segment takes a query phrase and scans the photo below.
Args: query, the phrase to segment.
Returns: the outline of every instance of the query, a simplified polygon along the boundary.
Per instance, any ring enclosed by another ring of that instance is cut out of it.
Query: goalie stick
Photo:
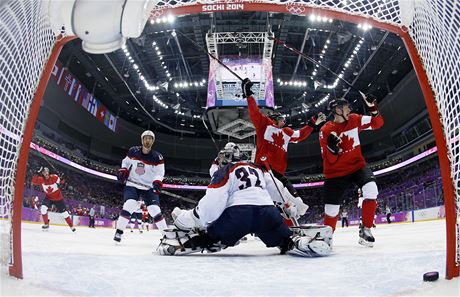
[[[267,161],[267,158],[264,156],[263,155],[260,159],[263,163],[268,171],[269,174],[283,202],[283,206],[286,205],[286,202],[283,195],[276,182],[270,166]],[[299,226],[299,224],[296,218],[292,217],[289,216],[286,212],[284,208],[282,208],[282,210],[285,216],[291,220],[293,222],[294,226]]]

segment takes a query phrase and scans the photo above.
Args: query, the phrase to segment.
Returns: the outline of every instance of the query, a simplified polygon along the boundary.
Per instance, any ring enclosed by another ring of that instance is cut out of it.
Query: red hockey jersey
[[[319,134],[322,158],[323,158],[323,171],[326,178],[332,178],[344,176],[351,174],[360,169],[364,168],[366,163],[362,154],[359,137],[359,133],[364,130],[376,130],[383,126],[384,120],[380,114],[375,117],[355,114],[351,113],[347,122],[341,123],[336,123],[332,121],[327,122],[321,129]],[[331,132],[334,132],[340,137],[341,141],[339,145],[339,152],[336,156],[330,152],[327,147],[327,140]]]
[[[248,97],[247,99],[249,114],[251,120],[255,127],[256,133],[256,146],[257,146],[255,162],[257,164],[262,164],[260,159],[262,156],[266,156],[268,162],[272,169],[282,174],[285,173],[287,166],[287,151],[289,143],[297,143],[307,138],[313,130],[313,128],[307,125],[299,130],[294,130],[288,127],[278,128],[270,118],[262,113],[258,107],[254,97]]]
[[[42,186],[43,189],[47,198],[52,201],[58,201],[63,199],[61,191],[59,188],[59,184],[63,183],[58,176],[54,174],[50,174],[48,179],[43,178],[45,177],[39,176],[33,176],[32,179],[32,184],[34,185],[38,185]]]

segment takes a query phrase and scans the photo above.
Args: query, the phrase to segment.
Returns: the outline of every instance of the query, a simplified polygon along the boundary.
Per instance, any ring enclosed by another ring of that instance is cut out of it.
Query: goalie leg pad
[[[292,249],[287,253],[307,257],[318,257],[327,256],[331,254],[332,249],[330,245],[322,238],[312,238],[308,236],[295,236],[292,240],[293,244],[292,245]]]
[[[330,226],[324,225],[303,225],[301,226],[296,226],[290,227],[291,230],[296,236],[307,237],[314,239],[318,239],[323,241],[327,243],[332,250],[333,244],[333,230]]]
[[[205,233],[201,234],[193,231],[185,231],[177,229],[164,229],[164,237],[162,238],[157,250],[160,255],[182,255],[199,252],[203,252],[205,249],[209,252],[216,252],[220,251],[223,246],[218,243],[211,243],[208,237]]]

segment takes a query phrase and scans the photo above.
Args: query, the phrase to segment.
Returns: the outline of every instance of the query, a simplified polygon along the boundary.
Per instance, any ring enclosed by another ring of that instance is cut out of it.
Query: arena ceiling
[[[205,35],[209,32],[273,32],[276,38],[299,50],[338,74],[344,69],[343,78],[365,93],[372,93],[380,103],[413,68],[401,39],[397,35],[375,28],[331,19],[262,12],[226,12],[183,16],[147,24],[140,38],[127,40],[126,48],[106,55],[94,55],[83,52],[80,40],[75,40],[65,46],[59,59],[65,65],[115,114],[139,126],[167,132],[192,134],[207,137],[208,133],[201,119],[206,107],[209,58],[198,46],[206,48]],[[334,85],[336,76],[275,43],[272,58],[276,110],[288,115],[287,124],[294,128],[305,125],[305,118],[317,112],[326,110],[327,100],[320,101],[329,95],[328,100],[345,95],[349,101],[353,101],[360,95],[341,81]],[[218,51],[220,55],[262,56],[263,45],[238,43],[220,45]],[[354,108],[361,109],[363,105],[357,104]]]

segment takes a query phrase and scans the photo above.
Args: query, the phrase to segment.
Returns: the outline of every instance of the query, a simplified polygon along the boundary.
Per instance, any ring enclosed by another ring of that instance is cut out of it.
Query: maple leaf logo
[[[281,131],[277,133],[273,133],[272,135],[273,141],[276,146],[283,147],[284,145],[284,140],[283,136],[282,131]]]
[[[347,135],[343,135],[341,138],[342,142],[341,140],[340,148],[341,147],[343,151],[349,151],[353,149],[354,147],[354,139],[350,137]]]
[[[47,194],[48,193],[52,193],[53,188],[50,186],[49,185],[46,189]]]

